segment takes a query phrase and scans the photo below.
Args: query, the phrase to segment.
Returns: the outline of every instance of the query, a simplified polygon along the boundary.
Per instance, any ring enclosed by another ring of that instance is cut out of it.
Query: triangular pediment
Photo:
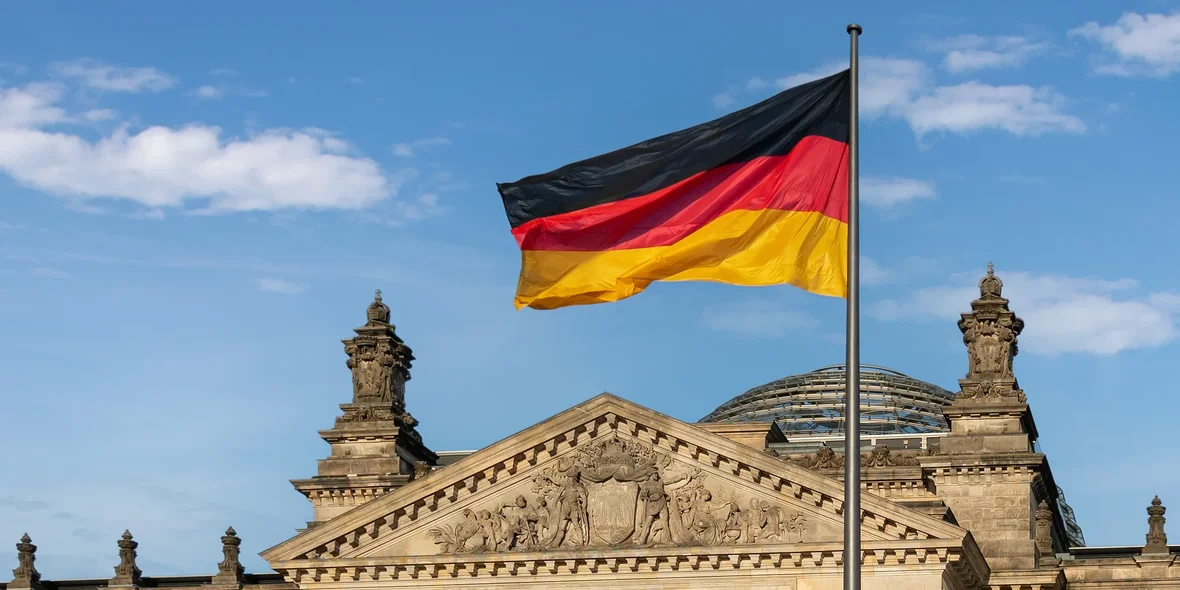
[[[605,393],[269,549],[261,555],[277,570],[318,567],[327,561],[374,564],[384,559],[472,554],[629,551],[638,548],[808,545],[840,542],[842,535],[842,484],[697,427]],[[962,541],[967,531],[867,493],[862,495],[862,538],[867,542],[897,542],[903,545],[928,540]]]

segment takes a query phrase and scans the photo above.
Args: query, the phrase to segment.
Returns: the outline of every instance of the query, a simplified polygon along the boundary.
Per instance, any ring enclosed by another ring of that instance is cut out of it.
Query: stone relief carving
[[[871,452],[862,455],[861,463],[863,467],[878,467],[915,466],[919,465],[916,453],[895,453],[888,447],[882,444],[873,448]],[[817,470],[828,470],[843,469],[845,462],[844,456],[836,454],[834,450],[825,444],[813,454],[794,457],[790,461],[805,468]]]
[[[919,465],[918,459],[915,455],[907,454],[893,453],[889,447],[882,444],[873,448],[871,452],[864,456],[861,464],[867,467],[915,466]]]
[[[439,547],[440,553],[465,553],[667,545],[714,545],[765,542],[802,542],[809,527],[805,517],[757,498],[743,500],[707,485],[707,477],[699,469],[679,464],[646,444],[610,437],[555,462],[532,477],[531,493],[518,495],[510,502],[478,509],[465,509],[458,521],[433,528],[426,533]]]

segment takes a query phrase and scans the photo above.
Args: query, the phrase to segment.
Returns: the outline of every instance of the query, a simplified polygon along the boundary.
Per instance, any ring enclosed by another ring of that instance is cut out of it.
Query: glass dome
[[[756,387],[718,407],[700,422],[775,421],[786,436],[814,434],[829,435],[844,432],[845,365],[835,365],[788,377]],[[916,434],[948,431],[949,427],[941,409],[953,401],[954,394],[938,386],[911,378],[897,371],[882,367],[862,365],[860,403],[862,434]]]

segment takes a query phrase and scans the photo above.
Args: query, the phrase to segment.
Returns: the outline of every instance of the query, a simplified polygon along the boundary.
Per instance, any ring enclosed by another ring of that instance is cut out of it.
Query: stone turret
[[[1037,432],[1027,400],[1017,380],[1013,365],[1024,323],[1009,307],[1009,300],[1003,297],[1003,283],[989,263],[986,275],[979,282],[979,297],[970,303],[971,311],[962,315],[958,323],[967,351],[967,369],[954,402],[943,410],[952,431],[943,439],[939,455],[920,457],[921,464],[958,523],[971,531],[994,571],[1023,571],[1056,566],[1055,552],[1066,550],[1064,524],[1056,509],[1056,487],[1044,456],[1035,450]]]
[[[405,389],[414,357],[411,350],[396,333],[395,326],[390,323],[391,313],[378,290],[366,313],[366,323],[355,330],[356,336],[343,342],[348,366],[352,374],[352,400],[340,406],[342,411],[333,428],[318,434],[331,445],[331,456],[318,462],[318,473],[314,478],[291,481],[295,488],[313,503],[314,515],[309,528],[409,482],[415,476],[415,463],[436,464],[437,456],[424,445],[416,428],[418,421],[406,410]]]

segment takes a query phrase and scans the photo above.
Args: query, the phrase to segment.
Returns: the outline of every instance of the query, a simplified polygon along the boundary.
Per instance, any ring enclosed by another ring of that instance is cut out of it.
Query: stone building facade
[[[190,577],[147,576],[136,566],[136,542],[128,531],[117,542],[119,560],[110,579],[54,582],[41,576],[35,565],[36,546],[26,534],[16,545],[18,566],[1,590],[79,590],[152,588],[352,590],[408,588],[731,588],[813,590],[841,588],[842,548],[843,449],[834,436],[784,431],[777,420],[727,419],[687,423],[605,393],[473,453],[448,453],[429,450],[404,403],[413,357],[411,350],[397,335],[379,291],[354,338],[343,341],[354,390],[331,429],[319,433],[331,448],[312,477],[291,482],[312,503],[312,519],[290,539],[261,553],[276,573],[246,574],[239,562],[239,539],[231,527],[221,539],[223,558],[214,575]],[[1135,588],[1180,588],[1177,548],[1166,543],[1164,507],[1158,497],[1148,505],[1145,544],[1123,547],[1086,548],[1043,453],[1038,452],[1036,425],[1013,366],[1023,322],[1011,309],[991,268],[959,324],[968,357],[967,373],[943,406],[918,410],[943,430],[868,437],[862,444],[862,555],[865,589],[1018,590]]]

